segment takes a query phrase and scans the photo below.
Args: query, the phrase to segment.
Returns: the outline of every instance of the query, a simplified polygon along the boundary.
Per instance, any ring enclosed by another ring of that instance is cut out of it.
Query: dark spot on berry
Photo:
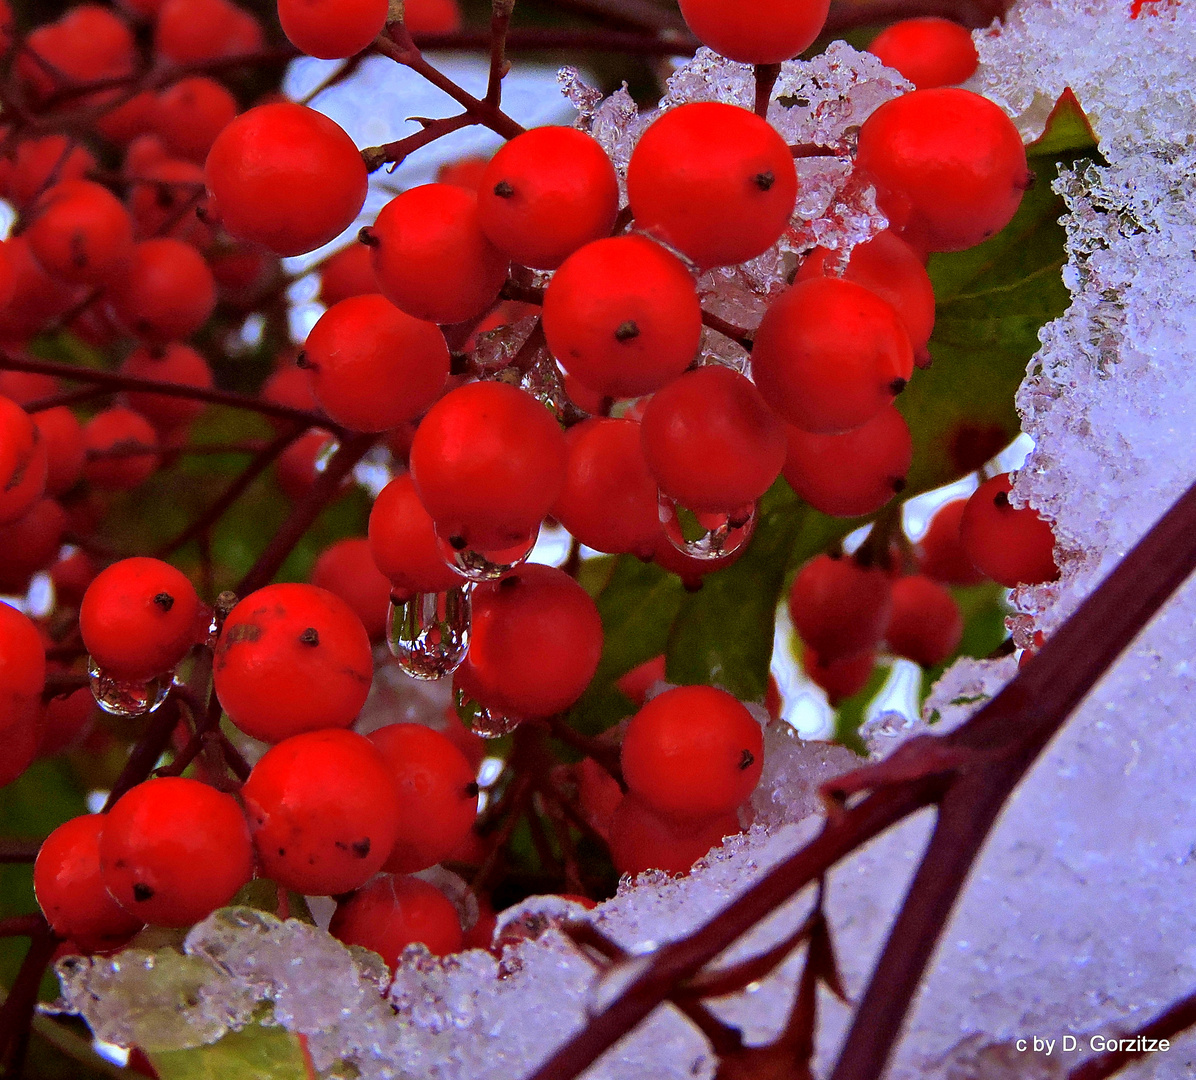
[[[905,477],[896,477],[892,479],[891,484],[894,493],[900,493],[906,489],[907,481]]]
[[[994,506],[1000,509],[1005,509],[1009,507],[1009,501],[1007,493],[1004,491],[998,491],[994,496],[993,500]]]
[[[452,548],[459,551],[465,549],[467,545],[467,541],[463,536],[455,535],[448,538],[448,542]]]
[[[475,781],[470,781],[465,787],[465,791],[466,797],[471,798],[477,797],[480,792],[480,785]]]
[[[892,380],[888,387],[890,391],[894,396],[898,395],[905,389],[908,384],[908,380],[899,377]]]
[[[309,855],[308,860],[309,865],[315,866],[317,862],[316,856],[314,855]]]
[[[741,771],[745,771],[753,765],[756,759],[749,749],[744,749],[738,766]]]
[[[640,330],[637,324],[634,320],[626,320],[616,329],[614,335],[617,341],[622,342],[633,340],[640,336]]]
[[[309,358],[305,351],[301,350],[296,355],[295,364],[302,369],[311,369],[315,366]]]
[[[157,594],[153,597],[153,603],[165,612],[169,612],[172,608],[174,603],[174,596],[164,591]]]
[[[380,246],[380,241],[370,228],[367,226],[360,229],[358,233],[358,241],[368,247],[376,247]]]
[[[162,185],[157,185],[155,200],[159,208],[164,209],[169,209],[173,207],[174,203],[174,199],[170,190],[166,187]]]
[[[371,842],[368,837],[352,844],[353,853],[359,858],[365,859],[370,854],[371,846]]]
[[[772,171],[764,171],[753,177],[753,182],[762,192],[768,192],[774,185],[776,181],[776,177]]]
[[[132,889],[134,900],[141,902],[150,900],[154,895],[154,891],[151,887],[139,882],[133,884]]]
[[[1037,184],[1037,175],[1035,171],[1028,169],[1023,179],[1017,186],[1024,191],[1029,191]]]
[[[161,360],[165,359],[167,352],[166,347],[159,345],[152,345],[147,351],[150,358],[154,360]]]
[[[496,196],[505,199],[513,198],[515,190],[511,184],[505,180],[500,180],[494,187],[493,191]]]
[[[509,575],[501,580],[499,586],[500,588],[509,589],[518,586],[521,582],[519,575]]]
[[[250,622],[237,624],[222,635],[222,642],[230,645],[245,642],[257,642],[262,636],[263,630],[258,624]]]
[[[313,647],[318,646],[320,642],[318,631],[312,627],[308,627],[302,631],[299,637],[299,641],[303,644]]]
[[[277,853],[279,857],[285,857],[286,853],[286,849],[282,847],[277,848]]]

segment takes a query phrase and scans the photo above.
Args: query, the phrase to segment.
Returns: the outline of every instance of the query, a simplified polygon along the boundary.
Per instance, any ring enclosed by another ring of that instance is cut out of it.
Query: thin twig
[[[1169,1040],[1174,1036],[1196,1025],[1196,994],[1192,994],[1169,1007],[1165,1012],[1131,1034],[1117,1037],[1119,1046],[1087,1060],[1069,1073],[1068,1080],[1103,1080],[1117,1073],[1128,1064],[1148,1053],[1154,1052],[1148,1044],[1153,1040]],[[1122,1049],[1120,1043],[1127,1039],[1131,1048]]]
[[[0,840],[0,864],[9,863],[24,863],[34,861],[43,841],[38,840],[3,837]]]
[[[41,979],[60,941],[41,916],[36,916],[42,924],[32,933],[29,948],[0,1011],[0,1076],[19,1077],[22,1071],[31,1033],[33,1013],[36,1006]]]

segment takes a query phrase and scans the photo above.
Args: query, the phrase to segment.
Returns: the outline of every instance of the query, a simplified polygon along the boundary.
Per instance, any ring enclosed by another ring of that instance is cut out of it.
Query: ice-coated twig
[[[1159,1016],[1139,1029],[1127,1035],[1115,1036],[1119,1046],[1083,1062],[1068,1074],[1068,1080],[1103,1080],[1117,1074],[1126,1066],[1158,1048],[1151,1045],[1156,1041],[1167,1040],[1196,1025],[1196,993],[1178,1001]]]

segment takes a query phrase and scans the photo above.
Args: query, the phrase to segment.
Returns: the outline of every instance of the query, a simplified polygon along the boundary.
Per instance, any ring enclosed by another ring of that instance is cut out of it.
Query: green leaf
[[[192,1049],[151,1053],[149,1057],[161,1080],[311,1080],[314,1074],[308,1067],[299,1036],[277,1027],[266,1028],[255,1025],[238,1032],[231,1032],[214,1044]]]

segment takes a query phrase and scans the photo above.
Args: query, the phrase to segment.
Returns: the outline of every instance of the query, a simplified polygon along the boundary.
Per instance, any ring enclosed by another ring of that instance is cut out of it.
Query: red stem
[[[1196,993],[1175,1003],[1162,1014],[1128,1036],[1117,1036],[1123,1038],[1153,1040],[1168,1039],[1196,1025]],[[1068,1080],[1103,1080],[1114,1075],[1128,1064],[1140,1058],[1150,1050],[1109,1050],[1087,1060],[1069,1073]]]

